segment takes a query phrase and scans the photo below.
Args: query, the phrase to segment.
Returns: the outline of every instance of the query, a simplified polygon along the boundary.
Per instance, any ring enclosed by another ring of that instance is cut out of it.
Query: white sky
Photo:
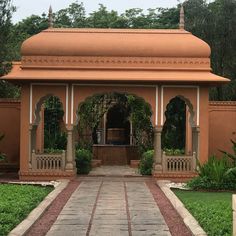
[[[77,2],[83,2],[87,13],[93,12],[93,11],[98,9],[98,4],[100,3],[106,6],[110,10],[115,10],[122,14],[126,9],[135,8],[140,8],[145,10],[149,8],[164,7],[172,7],[178,5],[178,0],[88,0],[80,1]],[[14,23],[15,23],[33,14],[37,15],[41,15],[43,12],[47,13],[51,4],[54,12],[66,7],[67,7],[76,0],[13,0],[13,5],[17,6],[17,10],[14,14],[12,19]]]

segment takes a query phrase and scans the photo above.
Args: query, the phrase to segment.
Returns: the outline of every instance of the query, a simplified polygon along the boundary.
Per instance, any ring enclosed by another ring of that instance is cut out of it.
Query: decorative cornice
[[[210,70],[210,58],[171,58],[137,57],[92,57],[86,56],[77,57],[39,56],[22,56],[22,68],[57,68],[64,69],[62,68],[79,69],[116,69],[148,69],[183,69],[190,70],[194,69],[199,70]]]
[[[208,103],[210,104],[209,105],[208,109],[210,113],[216,111],[216,112],[219,111],[225,112],[227,111],[236,112],[236,101],[212,101]]]
[[[209,104],[211,106],[236,106],[236,101],[210,101]]]

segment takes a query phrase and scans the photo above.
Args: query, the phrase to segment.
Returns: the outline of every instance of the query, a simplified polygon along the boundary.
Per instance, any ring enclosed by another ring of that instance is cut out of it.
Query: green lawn
[[[209,236],[232,236],[232,193],[224,192],[199,192],[195,191],[173,190],[172,190],[184,204],[186,207],[196,219],[208,235]]]
[[[54,189],[51,187],[46,187],[26,185],[0,184],[0,236],[6,235],[30,213],[32,209],[33,209]]]

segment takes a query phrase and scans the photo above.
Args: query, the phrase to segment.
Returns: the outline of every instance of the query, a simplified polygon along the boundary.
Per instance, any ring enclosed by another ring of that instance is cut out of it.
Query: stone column
[[[130,145],[133,145],[133,126],[131,118],[129,121],[130,121]]]
[[[29,127],[29,164],[28,164],[29,166],[29,170],[32,170],[32,131],[33,127],[31,124]]]
[[[30,124],[29,129],[29,168],[31,171],[32,167],[32,152],[35,151],[36,145],[36,135],[37,125]]]
[[[199,148],[200,144],[199,146],[200,142],[200,127],[198,126],[196,126],[192,128],[192,132],[193,132],[192,136],[193,152],[197,153],[196,154],[197,159],[199,160]]]
[[[193,151],[192,148],[192,129],[189,119],[190,121],[190,114],[189,109],[186,109],[186,127],[185,138],[186,136],[185,145],[185,154],[187,155],[191,155]]]
[[[162,126],[155,126],[154,131],[154,172],[162,172],[163,168],[162,167],[162,157],[161,140]]]
[[[67,142],[66,159],[66,164],[65,168],[67,172],[68,171],[74,172],[74,155],[73,151],[74,153],[73,140],[73,126],[69,126],[69,125],[66,127],[67,131]]]
[[[103,117],[103,143],[105,146],[106,142],[106,128],[107,116],[107,112],[106,112]]]

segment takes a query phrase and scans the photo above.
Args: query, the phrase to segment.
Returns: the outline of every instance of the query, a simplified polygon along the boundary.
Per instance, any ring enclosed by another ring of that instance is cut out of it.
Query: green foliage
[[[139,170],[142,175],[152,175],[152,171],[154,160],[153,158],[154,154],[154,150],[151,150],[144,152],[141,158],[139,166]]]
[[[44,145],[45,149],[60,149],[64,150],[66,149],[67,141],[67,134],[60,130],[64,127],[61,127],[63,123],[63,117],[64,113],[62,105],[58,97],[52,96],[45,101],[44,118]]]
[[[166,118],[166,120],[163,127],[162,136],[162,149],[184,149],[185,147],[185,139],[186,139],[185,135],[186,131],[186,105],[184,101],[180,98],[176,97],[171,100],[167,106],[165,114]]]
[[[56,154],[61,153],[64,151],[60,149],[48,148],[49,149],[44,149],[44,153],[51,154]]]
[[[127,102],[128,110],[130,110],[130,119],[132,122],[133,127],[134,131],[134,136],[136,144],[139,148],[139,152],[142,153],[152,148],[153,148],[153,127],[151,121],[152,112],[151,109],[150,105],[141,98],[133,95],[126,95],[127,97]]]
[[[12,0],[1,0],[0,3],[0,56],[0,76],[4,75],[10,71],[11,67],[11,62],[10,64],[11,59],[9,55],[12,53],[12,48],[10,47],[10,43],[12,39],[11,30],[12,26],[11,22],[11,18],[13,13],[16,9],[12,4]],[[16,87],[5,81],[0,79],[0,98],[15,98],[19,97],[20,93],[19,92],[19,88]]]
[[[4,236],[8,234],[11,230],[23,220],[24,220],[31,211],[54,189],[51,187],[44,187],[25,185],[0,184],[0,189],[0,236]]]
[[[166,154],[166,155],[171,156],[180,156],[185,154],[185,150],[183,149],[169,149],[165,148],[164,150]]]
[[[224,192],[225,193],[219,192],[199,192],[193,191],[173,190],[175,194],[179,197],[186,207],[196,219],[206,232],[208,236],[232,236],[232,208],[231,204],[232,200],[232,194]]]
[[[232,163],[230,163],[226,156],[219,159],[217,159],[217,158],[213,156],[209,158],[208,162],[202,165],[198,162],[198,170],[199,176],[189,181],[187,184],[190,188],[195,189],[204,189],[225,190],[235,190],[236,188],[236,168],[232,167]]]
[[[91,133],[91,138],[96,131],[99,125],[102,118],[107,111],[114,106],[114,101],[116,101],[116,105],[122,108],[125,113],[125,117],[132,122],[134,133],[133,133],[136,144],[139,148],[140,153],[152,148],[153,132],[153,128],[151,122],[151,117],[152,113],[149,104],[144,101],[143,99],[130,94],[110,93],[103,93],[105,94],[100,94],[87,98],[85,102],[80,105],[78,110],[79,124],[78,126],[80,139],[83,139],[85,133]],[[97,140],[94,138],[91,140],[84,141],[84,143],[97,143]],[[80,143],[83,144],[82,140]]]
[[[185,10],[186,24],[186,29],[207,42],[211,48],[211,60],[213,71],[216,74],[230,78],[232,82],[222,87],[218,87],[211,90],[211,100],[236,100],[236,69],[235,65],[236,61],[235,53],[236,49],[236,34],[234,29],[236,24],[236,0],[216,0],[209,3],[205,0],[189,0],[184,3]]]
[[[92,154],[89,150],[83,149],[80,149],[76,150],[76,161],[77,173],[80,174],[88,174],[90,171],[92,167],[91,166]]]

